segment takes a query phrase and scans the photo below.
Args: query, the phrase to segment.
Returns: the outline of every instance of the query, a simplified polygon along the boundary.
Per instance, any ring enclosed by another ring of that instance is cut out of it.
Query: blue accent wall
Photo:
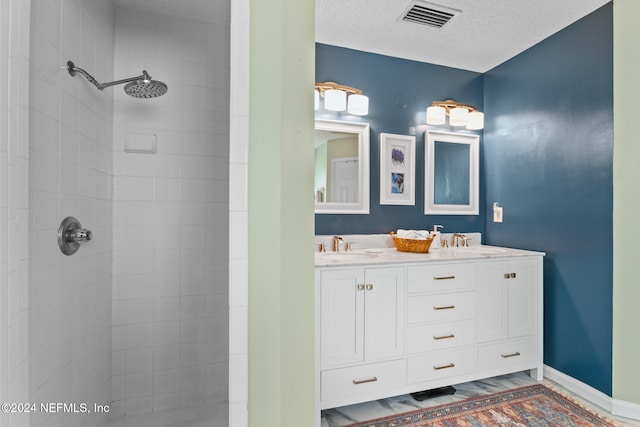
[[[484,135],[482,172],[485,184],[486,206],[498,201],[504,209],[504,223],[493,223],[491,214],[487,216],[485,241],[489,244],[546,251],[547,255],[544,261],[544,363],[611,396],[612,387],[612,297],[613,121],[613,8],[610,2],[593,13],[485,74],[484,109],[486,120]]]
[[[370,215],[335,215],[327,214],[315,215],[315,234],[387,233],[399,228],[424,229],[435,224],[444,224],[443,232],[484,232],[484,214],[472,216],[462,216],[424,215],[424,138],[426,127],[426,108],[435,100],[452,99],[480,107],[483,102],[483,76],[478,73],[321,44],[316,44],[316,82],[332,81],[362,89],[369,98],[370,113],[363,118],[345,114],[317,111],[316,118],[368,122],[371,128],[370,193]],[[387,133],[416,136],[416,206],[379,205],[379,137],[380,133]],[[480,192],[480,211],[484,212],[482,182]],[[439,130],[451,131],[454,129],[443,126]]]

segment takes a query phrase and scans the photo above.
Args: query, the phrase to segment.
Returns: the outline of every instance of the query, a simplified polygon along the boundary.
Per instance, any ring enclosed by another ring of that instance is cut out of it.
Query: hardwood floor
[[[473,397],[491,394],[537,383],[536,381],[523,372],[512,374],[466,383],[455,385],[456,393],[452,395],[442,396],[421,401],[416,401],[409,395],[404,395],[322,411],[321,427],[341,427],[351,424],[415,410],[463,400]],[[557,391],[572,398],[599,415],[608,419],[617,421],[621,426],[640,426],[640,421],[623,419],[614,417],[603,409],[581,399],[557,384],[545,379],[542,383]]]

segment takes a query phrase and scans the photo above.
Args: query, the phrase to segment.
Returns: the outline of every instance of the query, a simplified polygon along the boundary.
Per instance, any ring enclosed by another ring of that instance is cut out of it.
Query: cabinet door
[[[537,271],[535,262],[531,260],[519,260],[509,262],[509,279],[504,281],[508,290],[508,325],[509,337],[519,337],[533,334],[537,332],[537,291],[538,287],[537,282]]]
[[[485,342],[508,338],[507,314],[507,298],[508,300],[507,288],[504,284],[504,275],[507,270],[508,263],[503,261],[488,261],[479,263],[478,268],[479,279],[478,282],[478,342]]]
[[[364,299],[365,295],[364,286],[364,272],[362,268],[356,268],[347,270],[325,271],[321,272],[320,299],[321,361],[322,369],[364,361]]]
[[[536,260],[526,259],[524,260],[500,261],[486,261],[478,264],[479,280],[478,293],[479,297],[478,318],[478,342],[486,342],[529,335],[537,333],[538,291],[538,265]]]
[[[377,268],[365,270],[365,323],[364,327],[365,333],[365,361],[375,361],[397,357],[401,357],[404,353],[404,268],[399,267],[391,268]]]

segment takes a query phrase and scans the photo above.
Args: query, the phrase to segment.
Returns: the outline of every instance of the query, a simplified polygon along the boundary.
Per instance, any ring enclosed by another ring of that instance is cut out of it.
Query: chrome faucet
[[[340,252],[340,242],[343,241],[343,238],[339,236],[334,236],[333,239],[332,248],[334,252]]]
[[[453,233],[451,237],[450,247],[468,246],[468,241],[469,239],[463,234],[457,233]],[[460,245],[460,240],[462,240],[462,242]]]

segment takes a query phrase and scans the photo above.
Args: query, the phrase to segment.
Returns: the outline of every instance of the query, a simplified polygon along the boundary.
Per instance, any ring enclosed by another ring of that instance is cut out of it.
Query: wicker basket
[[[424,253],[428,253],[430,247],[434,237],[423,239],[410,239],[400,238],[396,236],[392,231],[391,234],[395,245],[397,249],[397,251],[401,252]]]

